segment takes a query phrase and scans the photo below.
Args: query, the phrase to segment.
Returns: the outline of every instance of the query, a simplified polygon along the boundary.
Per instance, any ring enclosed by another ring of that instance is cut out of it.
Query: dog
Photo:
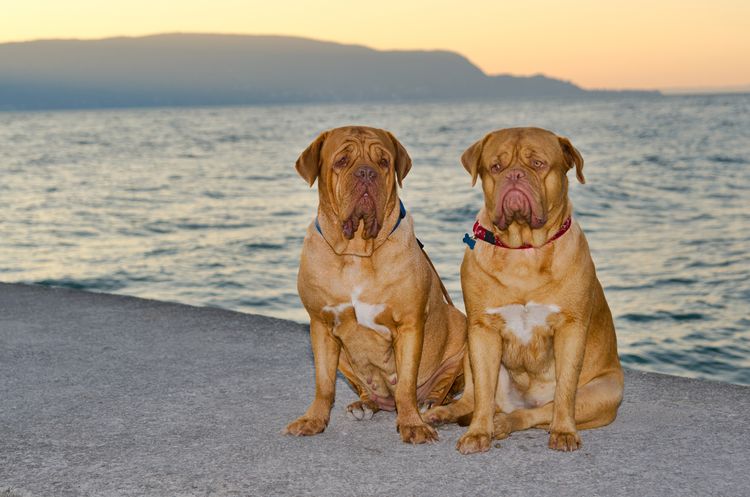
[[[469,360],[465,370],[465,392],[459,401],[431,409],[424,418],[433,424],[458,421],[471,416],[470,426],[457,442],[457,449],[464,454],[487,451],[492,440],[506,438],[510,433],[534,427],[549,429],[549,448],[573,452],[582,445],[578,430],[605,426],[614,420],[623,395],[623,375],[617,352],[616,336],[611,313],[596,274],[585,236],[577,222],[571,219],[572,205],[568,198],[567,171],[575,166],[577,179],[584,184],[582,156],[569,140],[539,128],[513,128],[491,132],[465,150],[460,160],[472,178],[472,187],[480,177],[484,195],[484,205],[478,215],[472,237],[465,235],[466,249],[461,268],[461,282],[467,311]]]
[[[296,163],[296,171],[312,186],[318,180],[319,203],[317,219],[309,226],[304,240],[298,277],[298,292],[310,318],[310,332],[315,370],[315,397],[305,414],[287,426],[285,432],[292,435],[313,435],[325,431],[334,400],[336,373],[340,371],[361,398],[347,407],[348,413],[357,420],[369,419],[380,410],[397,411],[396,424],[402,441],[415,444],[437,441],[438,435],[434,428],[423,421],[420,410],[449,401],[462,387],[466,337],[466,317],[454,307],[436,271],[414,234],[413,221],[398,198],[398,190],[411,167],[411,159],[402,144],[388,131],[368,127],[348,126],[325,131],[303,151]]]

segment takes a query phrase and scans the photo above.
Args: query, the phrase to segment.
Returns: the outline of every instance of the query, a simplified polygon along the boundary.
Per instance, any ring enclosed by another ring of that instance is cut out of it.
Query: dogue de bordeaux
[[[403,146],[389,131],[367,127],[350,126],[325,131],[301,154],[296,163],[297,172],[312,186],[317,178],[319,197],[317,219],[309,226],[304,240],[298,277],[298,292],[310,318],[310,332],[315,370],[315,397],[305,414],[287,426],[285,432],[294,435],[315,435],[326,428],[334,399],[337,368],[361,397],[346,408],[355,419],[369,419],[379,410],[397,410],[397,428],[404,442],[417,444],[437,440],[437,432],[422,420],[420,410],[449,401],[463,386],[463,362],[466,346],[466,317],[453,306],[437,273],[415,237],[412,219],[398,198],[398,189],[411,167],[411,159]]]
[[[460,273],[468,320],[468,343],[470,363],[465,372],[466,389],[461,399],[448,405],[435,407],[425,414],[425,419],[434,424],[456,421],[471,416],[470,426],[457,443],[457,449],[465,454],[489,450],[491,440],[505,438],[512,432],[535,427],[549,429],[549,448],[564,451],[577,450],[581,443],[578,430],[604,426],[614,420],[623,395],[623,375],[619,361],[612,317],[594,266],[585,237],[578,223],[571,219],[572,205],[568,198],[567,171],[575,166],[577,179],[584,184],[582,156],[569,140],[539,128],[513,128],[492,132],[468,148],[460,158],[473,183],[480,177],[485,199],[473,229],[474,237],[465,236],[467,246]]]

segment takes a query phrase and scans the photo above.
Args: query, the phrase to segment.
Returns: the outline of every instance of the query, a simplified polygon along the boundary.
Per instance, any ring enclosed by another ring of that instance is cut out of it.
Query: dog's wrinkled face
[[[352,126],[333,129],[323,133],[301,154],[296,164],[297,171],[311,186],[318,177],[321,205],[330,205],[344,238],[351,240],[358,235],[365,240],[374,239],[382,229],[387,209],[393,206],[396,198],[396,182],[400,183],[411,167],[411,161],[405,149],[391,133],[380,129],[365,127]]]
[[[567,171],[575,165],[578,179],[581,183],[585,182],[582,172],[583,160],[580,154],[567,139],[540,128],[510,128],[490,133],[467,149],[461,159],[464,166],[472,176],[473,185],[478,175],[481,179],[485,198],[485,209],[498,229],[505,230],[514,222],[536,229],[544,226],[554,211],[565,204],[567,197]]]

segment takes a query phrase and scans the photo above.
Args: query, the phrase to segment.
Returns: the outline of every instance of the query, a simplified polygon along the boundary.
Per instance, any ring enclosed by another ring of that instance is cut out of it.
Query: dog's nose
[[[355,171],[354,176],[364,181],[372,181],[377,177],[377,172],[371,167],[366,165],[362,165]]]
[[[525,171],[519,168],[520,169],[513,169],[508,172],[506,176],[509,180],[513,181],[517,181],[521,179],[526,177],[526,175]]]

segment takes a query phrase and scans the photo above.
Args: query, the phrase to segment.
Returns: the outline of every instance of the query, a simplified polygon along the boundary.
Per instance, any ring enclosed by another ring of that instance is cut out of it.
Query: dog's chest
[[[370,302],[362,297],[363,288],[358,286],[351,291],[348,299],[325,305],[322,310],[323,314],[329,316],[334,334],[340,336],[355,324],[380,334],[384,338],[390,338],[391,330],[384,324],[383,319],[387,314],[387,304],[383,302]]]
[[[556,305],[552,304],[540,304],[533,302],[529,302],[525,304],[513,304],[497,307],[487,308],[485,313],[498,315],[502,317],[504,321],[503,332],[506,338],[512,338],[524,345],[528,345],[536,333],[543,333],[549,329],[548,318],[560,312],[560,308]]]
[[[364,333],[368,335],[375,335],[390,341],[392,328],[392,312],[387,293],[382,290],[388,287],[390,282],[378,269],[378,265],[368,258],[354,257],[346,257],[340,263],[336,271],[331,271],[327,279],[319,283],[323,291],[315,298],[321,303],[321,315],[328,323],[334,334],[340,338],[358,337]],[[358,335],[351,335],[356,331]]]
[[[518,369],[536,372],[546,370],[553,359],[552,339],[554,332],[554,324],[560,316],[560,307],[554,304],[542,304],[534,302],[528,302],[524,304],[512,304],[485,309],[487,314],[499,316],[502,320],[499,326],[501,335],[503,339],[503,352],[502,363],[512,369]]]

